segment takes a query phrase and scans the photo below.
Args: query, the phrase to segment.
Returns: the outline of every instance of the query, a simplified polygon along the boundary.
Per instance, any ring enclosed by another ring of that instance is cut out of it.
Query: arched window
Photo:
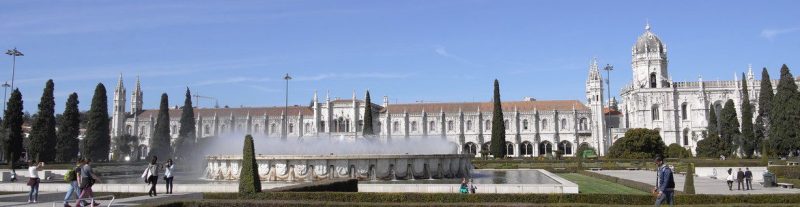
[[[544,141],[539,144],[539,155],[552,154],[552,144],[548,141]]]
[[[660,118],[660,110],[658,105],[653,105],[651,109],[651,114],[652,120],[659,120]]]
[[[126,129],[127,134],[133,134],[132,130],[132,126],[128,125],[127,124]]]
[[[453,129],[453,121],[451,120],[447,122],[447,129],[448,131],[452,131]]]
[[[513,143],[509,142],[506,142],[505,147],[506,145],[506,155],[514,155],[514,148]]]
[[[417,123],[416,121],[412,121],[411,124],[411,131],[412,131],[416,132],[417,130]]]
[[[305,123],[304,127],[304,131],[307,133],[310,133],[311,132],[311,128],[312,128],[310,124],[311,123]]]
[[[476,154],[477,152],[477,147],[475,143],[471,142],[467,142],[464,146],[463,152],[467,154]]]
[[[399,128],[399,123],[398,121],[394,121],[392,125],[392,132],[398,132]]]
[[[432,131],[436,131],[436,126],[434,121],[430,121],[429,124],[429,130]]]
[[[173,125],[171,130],[170,134],[174,134],[178,132],[177,127],[176,125]]]
[[[579,130],[588,130],[588,126],[587,122],[588,122],[586,118],[581,118],[579,121]]]
[[[272,123],[270,126],[270,133],[276,133],[276,128],[277,128],[275,123]]]
[[[508,120],[504,120],[503,125],[504,123],[504,128],[507,129],[509,129],[509,121]]]
[[[491,146],[490,142],[485,142],[487,143],[482,144],[482,151],[486,151],[487,153],[491,154]]]
[[[542,130],[547,130],[548,128],[548,123],[547,119],[542,119],[541,123],[542,122],[541,126],[542,124]]]
[[[523,119],[523,130],[528,130],[529,126],[528,124],[528,120],[527,119]]]
[[[288,133],[293,133],[294,130],[293,129],[294,126],[293,123],[289,123],[291,124],[288,124]]]
[[[655,73],[651,73],[650,76],[650,88],[656,88],[657,86],[656,74]]]
[[[683,130],[683,145],[689,145],[689,129],[687,128]]]
[[[466,130],[468,131],[472,130],[472,122],[471,120],[467,120],[466,123]]]
[[[558,145],[559,150],[563,152],[566,155],[571,155],[573,154],[572,149],[572,144],[568,141],[565,140],[565,141],[560,142],[559,147]]]
[[[688,119],[688,103],[684,102],[681,106],[681,111],[682,119],[684,120]]]
[[[210,127],[209,125],[205,125],[203,129],[204,129],[203,132],[204,135],[208,135],[210,132]]]
[[[326,127],[326,122],[324,121],[320,121],[319,125],[319,129],[318,132],[324,132]]]
[[[260,132],[260,126],[259,124],[255,124],[253,128],[253,133],[256,134]]]
[[[560,128],[562,129],[566,129],[567,127],[567,121],[566,119],[562,119],[561,121],[561,125]]]
[[[491,130],[491,122],[490,120],[486,120],[485,123],[485,130]]]
[[[143,126],[141,126],[139,132],[139,136],[141,137],[146,133],[145,131],[145,127]]]
[[[521,143],[520,150],[522,156],[527,155],[529,156],[533,154],[533,147],[531,143],[527,141]]]

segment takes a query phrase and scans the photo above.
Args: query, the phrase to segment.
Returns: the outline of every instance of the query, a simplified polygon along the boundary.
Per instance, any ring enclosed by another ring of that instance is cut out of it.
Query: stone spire
[[[131,96],[131,113],[137,113],[141,111],[142,111],[143,99],[142,100],[143,94],[141,88],[140,80],[139,76],[137,76],[136,85],[134,90]]]

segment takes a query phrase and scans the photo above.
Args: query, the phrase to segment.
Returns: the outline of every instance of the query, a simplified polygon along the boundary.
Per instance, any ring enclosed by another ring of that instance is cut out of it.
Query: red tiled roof
[[[459,103],[420,103],[398,104],[389,104],[382,112],[388,111],[395,113],[405,111],[412,113],[421,113],[423,110],[429,113],[436,113],[441,111],[448,112],[456,112],[460,109],[464,111],[475,111],[479,109],[484,112],[491,112],[493,108],[493,102],[463,102]],[[520,111],[532,111],[536,109],[543,111],[560,110],[558,111],[571,110],[588,110],[590,109],[577,100],[548,100],[546,101],[516,101],[502,102],[503,111],[513,111],[515,107]]]

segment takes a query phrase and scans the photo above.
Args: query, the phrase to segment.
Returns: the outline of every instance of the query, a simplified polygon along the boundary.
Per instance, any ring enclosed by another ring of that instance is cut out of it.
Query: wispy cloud
[[[767,39],[771,41],[776,37],[780,35],[783,35],[800,31],[800,28],[796,27],[794,28],[774,29],[763,29],[760,34],[760,36]]]
[[[241,77],[231,77],[229,78],[225,78],[202,81],[191,85],[196,86],[203,86],[221,84],[243,83],[250,82],[263,82],[270,81],[273,79],[267,78],[263,78]]]
[[[437,55],[454,60],[460,63],[467,65],[476,66],[481,66],[478,64],[476,64],[471,61],[467,59],[451,53],[443,46],[439,45],[435,45],[437,46],[434,46],[434,51]]]
[[[408,73],[403,74],[393,73],[327,73],[325,74],[321,74],[306,76],[298,76],[294,78],[294,80],[301,81],[310,81],[333,80],[356,79],[362,79],[366,78],[373,79],[401,79],[410,77],[414,74]]]

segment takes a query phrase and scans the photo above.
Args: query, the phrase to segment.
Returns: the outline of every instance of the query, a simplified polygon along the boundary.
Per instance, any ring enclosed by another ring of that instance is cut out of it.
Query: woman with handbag
[[[172,194],[173,186],[173,181],[174,177],[173,176],[174,168],[174,164],[172,160],[173,159],[168,159],[168,160],[165,164],[164,170],[165,169],[164,177],[166,185],[166,190],[164,191],[168,194]]]
[[[147,177],[146,182],[150,184],[150,189],[148,192],[149,197],[157,196],[156,189],[156,188],[158,177],[159,172],[158,172],[160,167],[157,162],[157,157],[153,156],[150,163],[147,168],[146,168],[144,173],[144,177]]]
[[[31,161],[29,165],[30,167],[28,168],[29,172],[29,179],[26,185],[30,186],[30,189],[28,203],[37,203],[38,198],[38,194],[40,179],[38,175],[40,168],[44,166],[44,162],[39,162],[37,163],[33,161]]]

